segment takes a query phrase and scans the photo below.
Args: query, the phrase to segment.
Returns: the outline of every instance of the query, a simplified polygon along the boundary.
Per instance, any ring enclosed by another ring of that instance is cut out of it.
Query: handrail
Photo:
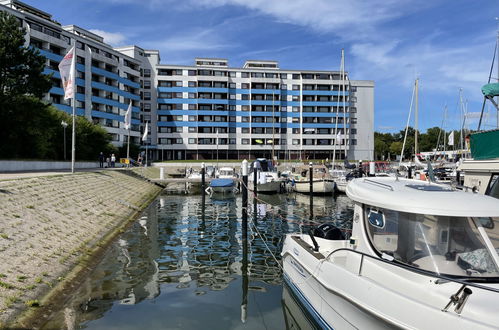
[[[364,179],[364,183],[365,182],[373,184],[378,185],[384,188],[389,189],[392,191],[394,191],[393,187],[387,184],[383,183],[368,179]]]
[[[435,277],[442,280],[458,283],[464,285],[473,287],[497,293],[499,293],[499,289],[493,288],[470,282],[445,276],[435,273],[428,271],[423,270],[406,265],[402,263],[397,262],[395,263],[391,261],[376,257],[366,253],[358,251],[348,248],[340,248],[331,252],[326,258],[327,259],[337,252],[340,251],[346,251],[356,253],[362,256],[361,263],[359,271],[359,276],[362,269],[362,264],[365,257],[378,261],[410,271],[426,276],[431,277]]]

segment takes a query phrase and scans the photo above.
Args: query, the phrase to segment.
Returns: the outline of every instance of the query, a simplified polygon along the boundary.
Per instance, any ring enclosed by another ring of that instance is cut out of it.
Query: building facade
[[[373,136],[374,82],[349,80],[348,73],[342,74],[336,71],[281,70],[276,61],[247,61],[242,68],[229,67],[226,59],[196,58],[193,66],[166,65],[156,64],[153,80],[157,98],[151,106],[151,121],[157,129],[152,131],[150,146],[156,150],[156,158],[168,160],[201,159],[237,159],[261,157],[284,159],[345,159],[345,154],[348,159],[373,159]]]
[[[112,139],[113,144],[120,146],[125,142],[129,132],[124,129],[124,115],[131,101],[132,104],[132,126],[130,132],[131,142],[140,143],[140,74],[141,62],[114,49],[103,41],[102,37],[79,27],[72,25],[64,26],[52,19],[51,15],[21,2],[13,0],[0,0],[0,9],[8,12],[17,17],[22,25],[26,30],[26,45],[38,49],[42,55],[46,57],[46,63],[45,74],[52,74],[53,86],[44,98],[60,110],[72,114],[71,100],[64,100],[64,94],[58,69],[58,64],[73,45],[76,47],[77,62],[76,66],[77,74],[76,115],[84,116],[89,120],[106,128]]]
[[[0,0],[0,9],[16,15],[27,30],[27,45],[37,48],[47,59],[45,73],[52,74],[53,86],[45,98],[61,110],[71,113],[70,104],[64,101],[58,66],[59,62],[72,45],[76,45],[77,61],[77,114],[105,127],[111,136],[114,144],[119,146],[126,142],[127,132],[124,128],[124,115],[129,103],[133,104],[131,143],[147,145],[150,159],[162,160],[213,159],[239,159],[260,157],[284,159],[373,159],[374,141],[374,81],[349,80],[349,74],[337,71],[281,70],[277,61],[248,60],[242,67],[229,67],[227,59],[197,58],[192,66],[161,64],[159,51],[143,49],[137,46],[113,48],[105,43],[102,37],[74,25],[62,26],[52,19],[51,15],[16,0]],[[147,121],[150,128],[147,141],[141,142],[140,136]]]

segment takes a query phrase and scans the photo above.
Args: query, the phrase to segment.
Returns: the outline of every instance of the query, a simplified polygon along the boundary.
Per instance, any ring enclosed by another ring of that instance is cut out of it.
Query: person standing
[[[115,166],[115,164],[116,158],[114,154],[112,154],[111,157],[111,167],[114,168]]]
[[[99,167],[102,168],[104,167],[104,157],[103,152],[100,152],[99,157]]]

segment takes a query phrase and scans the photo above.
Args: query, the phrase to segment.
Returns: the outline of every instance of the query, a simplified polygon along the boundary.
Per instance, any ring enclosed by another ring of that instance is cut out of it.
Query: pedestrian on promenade
[[[110,157],[109,155],[106,159],[107,164],[107,168],[111,167],[111,162]]]
[[[104,167],[104,157],[103,152],[100,152],[99,157],[99,167],[102,168]]]
[[[111,167],[114,168],[115,166],[115,164],[116,158],[114,154],[112,154],[111,157]]]

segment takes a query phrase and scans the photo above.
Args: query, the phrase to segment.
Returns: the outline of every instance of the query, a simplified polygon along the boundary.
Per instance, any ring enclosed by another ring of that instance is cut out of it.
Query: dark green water
[[[289,232],[297,232],[314,222],[350,222],[353,213],[351,204],[346,196],[328,197],[314,197],[314,205],[311,211],[308,195],[259,196],[266,203],[260,202],[257,206],[257,217],[250,213],[248,229],[248,242],[246,250],[242,240],[241,209],[242,204],[240,195],[233,199],[217,200],[206,197],[204,207],[201,196],[161,196],[147,208],[140,219],[112,245],[102,261],[73,296],[72,300],[47,323],[43,328],[128,329],[285,329],[290,326],[290,316],[283,300],[282,274],[277,262],[285,234]],[[253,209],[251,198],[248,205]]]

